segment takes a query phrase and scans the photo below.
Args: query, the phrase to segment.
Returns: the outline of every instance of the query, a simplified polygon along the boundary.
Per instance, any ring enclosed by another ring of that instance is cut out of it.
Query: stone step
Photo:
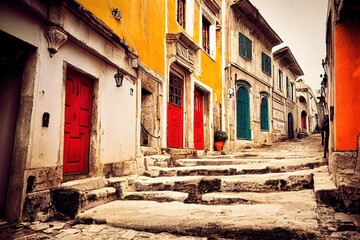
[[[85,191],[80,190],[73,188],[65,187],[67,188],[57,188],[51,190],[51,194],[54,206],[57,212],[62,214],[68,217],[73,218],[79,213],[83,211],[118,199],[117,192],[115,188],[111,187],[107,187]]]
[[[320,158],[307,158],[309,159],[275,160],[269,161],[267,162],[253,161],[253,163],[245,164],[235,164],[237,163],[241,163],[245,160],[237,160],[239,159],[233,161],[227,160],[231,165],[209,165],[189,166],[169,168],[159,168],[159,176],[214,176],[231,175],[254,174],[274,173],[279,172],[297,171],[298,170],[313,169],[320,166],[327,164]],[[200,161],[200,162],[204,163],[208,163],[210,162]],[[224,162],[216,160],[213,162]]]
[[[225,238],[238,239],[317,239],[316,233],[317,227],[316,215],[313,208],[306,207],[306,205],[276,204],[243,205],[241,204],[228,206],[224,205],[214,205],[186,204],[179,202],[167,202],[161,203],[153,201],[115,201],[96,207],[85,212],[78,214],[76,220],[80,223],[89,223],[93,222],[106,223],[112,226],[137,230],[145,230],[151,232],[167,232],[182,235],[187,235],[207,237],[211,239]]]
[[[60,187],[63,188],[69,188],[83,191],[87,191],[106,187],[108,182],[107,181],[104,177],[90,177],[92,178],[87,178],[83,179],[70,181],[68,182],[62,183]]]
[[[309,151],[305,152],[299,152],[293,151],[297,149],[293,149],[292,151],[288,150],[273,151],[261,151],[252,149],[247,151],[243,151],[239,153],[234,153],[226,155],[211,155],[201,156],[198,158],[209,159],[289,159],[310,158],[314,156],[315,155],[319,155],[317,151],[313,153]]]
[[[314,171],[314,190],[316,199],[318,203],[324,204],[328,206],[335,207],[338,203],[338,189],[335,185],[330,176],[328,170],[328,166],[324,166],[320,168],[319,168]]]
[[[122,198],[124,200],[145,200],[161,202],[169,202],[174,201],[183,202],[187,199],[189,194],[187,193],[171,191],[145,191],[141,192],[127,192],[123,193]]]
[[[266,191],[287,190],[285,191],[307,189],[313,188],[313,170],[303,170],[301,171],[281,173],[255,174],[228,176],[195,176],[173,177],[160,177],[156,178],[140,177],[134,182],[137,191],[180,191],[190,193],[197,195],[212,192],[253,192]]]
[[[254,192],[277,191],[286,191],[308,189],[313,189],[313,170],[301,170],[301,171],[278,173],[273,173],[257,175],[251,175],[229,176],[221,178],[221,192]]]
[[[202,196],[202,204],[220,204],[224,205],[231,204],[273,204],[292,205],[297,207],[302,206],[306,208],[316,208],[316,203],[313,191],[311,188],[306,190],[294,191],[270,192],[219,192],[207,193]]]
[[[176,160],[177,163],[183,166],[208,166],[229,165],[244,164],[263,163],[267,163],[271,161],[268,159],[221,159],[217,159],[205,158],[203,159],[180,159]]]

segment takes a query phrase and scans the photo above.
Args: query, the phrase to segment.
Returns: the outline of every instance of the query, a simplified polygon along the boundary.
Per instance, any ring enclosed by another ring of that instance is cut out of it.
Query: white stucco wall
[[[114,75],[117,71],[116,67],[111,66],[72,42],[68,40],[51,59],[49,54],[47,42],[44,34],[45,26],[27,13],[13,7],[6,6],[0,3],[0,29],[5,32],[30,44],[37,48],[37,58],[36,76],[34,90],[33,115],[29,148],[29,168],[36,168],[58,166],[63,164],[64,131],[65,77],[64,65],[69,64],[98,81],[98,111],[97,132],[98,138],[99,162],[103,164],[113,162],[123,161],[135,158],[136,124],[136,87],[133,82],[124,79],[123,86],[119,88],[115,87]],[[130,72],[135,72],[124,61],[125,51],[115,48],[111,44],[107,45],[103,38],[86,28],[84,23],[76,22],[69,31],[76,32],[79,37],[88,47],[99,50],[99,54],[104,54],[107,59],[117,59],[113,64],[125,68]],[[42,116],[44,112],[50,112],[49,128],[42,127]],[[134,90],[130,96],[130,88]],[[68,21],[65,25],[72,25]],[[69,20],[73,19],[70,15]]]

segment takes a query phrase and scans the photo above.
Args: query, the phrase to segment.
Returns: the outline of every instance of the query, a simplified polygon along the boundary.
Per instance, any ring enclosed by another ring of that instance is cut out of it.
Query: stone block
[[[89,178],[71,181],[64,183],[61,186],[61,188],[70,188],[83,191],[91,190],[105,187],[107,184],[107,180],[103,177],[91,177],[93,178]]]
[[[31,169],[26,171],[27,181],[27,186],[28,192],[34,191],[34,192],[38,191],[47,190],[52,188],[59,187],[62,181],[62,176],[63,172],[62,167],[46,167],[48,168],[43,168]]]
[[[124,176],[133,175],[137,174],[137,162],[135,161],[127,161],[123,162],[109,163],[104,165],[103,173],[106,178],[117,177]]]
[[[52,207],[52,203],[51,199],[50,190],[46,190],[44,191],[35,192],[29,193],[27,194],[25,199],[22,218],[25,221],[34,221],[39,220],[43,221],[51,219],[54,215],[54,211]]]

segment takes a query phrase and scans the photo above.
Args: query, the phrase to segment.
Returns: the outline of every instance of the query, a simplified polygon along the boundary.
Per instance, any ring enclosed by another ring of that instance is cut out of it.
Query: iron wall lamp
[[[124,75],[119,69],[118,71],[114,76],[115,81],[116,83],[116,87],[118,87],[122,86]]]

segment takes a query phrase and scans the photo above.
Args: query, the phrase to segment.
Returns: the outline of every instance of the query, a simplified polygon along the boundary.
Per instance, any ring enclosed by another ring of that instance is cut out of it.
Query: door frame
[[[35,84],[37,77],[37,71],[32,70],[37,68],[39,63],[38,58],[38,52],[37,48],[24,42],[21,40],[6,33],[0,33],[12,40],[15,41],[26,48],[27,52],[27,57],[24,63],[22,80],[20,92],[20,102],[17,115],[15,135],[14,136],[13,150],[11,159],[6,201],[5,208],[5,217],[7,220],[14,221],[21,219],[26,193],[25,189],[26,187],[27,176],[26,169],[28,169],[30,164],[30,159],[29,155],[31,154],[30,143],[32,136],[33,123],[34,119],[32,117],[34,107],[34,98]]]
[[[194,149],[199,150],[204,150],[205,148],[205,125],[204,127],[205,119],[205,94],[199,88],[195,87],[194,90],[193,99],[194,97],[193,112],[194,112],[193,116],[194,121],[193,122],[193,126],[194,132],[193,130],[194,140]],[[195,94],[197,91],[200,95],[202,99],[201,101],[202,105],[201,107],[202,109],[202,122],[203,127],[202,131],[203,137],[202,136],[203,144],[202,142],[203,148],[201,149],[196,149],[195,144]]]
[[[171,66],[170,69],[169,73],[169,77],[167,85],[166,110],[167,119],[166,124],[166,146],[171,149],[169,142],[169,125],[168,106],[169,102],[170,82],[170,78],[171,74],[173,74],[177,77],[181,79],[182,79],[182,107],[181,105],[182,111],[182,144],[180,148],[181,149],[185,147],[185,124],[186,118],[185,120],[186,104],[186,87],[185,89],[186,74],[175,66]]]
[[[194,126],[194,95],[195,89],[196,89],[201,92],[202,92],[203,98],[203,103],[204,137],[204,150],[210,151],[213,150],[214,141],[213,137],[214,131],[211,123],[213,123],[213,89],[204,83],[200,81],[194,77],[191,77],[192,84],[191,85],[191,91],[192,95],[191,100],[192,101],[191,106],[192,107],[191,112],[192,112],[191,119],[191,129],[192,129],[191,133],[191,138],[189,139],[194,139],[194,131],[193,132]],[[194,147],[194,145],[190,145],[190,147]],[[194,140],[192,141],[194,144]]]
[[[62,88],[61,115],[61,124],[60,153],[60,164],[63,168],[64,155],[65,121],[65,108],[66,88],[66,84],[67,74],[68,70],[73,71],[92,79],[92,100],[91,113],[90,134],[89,141],[88,172],[86,173],[63,174],[63,181],[67,181],[82,178],[83,176],[90,177],[96,175],[102,174],[98,166],[100,165],[100,139],[101,137],[100,126],[98,126],[98,113],[99,85],[99,81],[96,77],[81,69],[69,63],[64,61],[63,66],[63,84]]]
[[[242,84],[237,86],[235,94],[235,117],[236,135],[236,139],[238,140],[242,140],[251,141],[252,139],[251,122],[251,113],[250,108],[251,110],[251,105],[250,91],[248,87]],[[249,129],[250,137],[248,138],[239,138],[238,135],[238,131],[237,127],[238,121],[238,113],[237,94],[240,88],[244,88],[247,91],[248,95],[248,109]]]

